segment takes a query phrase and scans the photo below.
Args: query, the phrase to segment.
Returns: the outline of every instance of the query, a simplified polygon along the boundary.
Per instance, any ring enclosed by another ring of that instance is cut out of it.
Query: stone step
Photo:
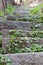
[[[3,29],[9,29],[22,30],[27,30],[31,31],[35,30],[33,31],[38,30],[43,30],[43,23],[37,23],[27,22],[29,21],[25,22],[21,21],[23,22],[19,21],[20,22],[8,21],[7,21],[5,22],[0,22],[0,28]]]
[[[29,52],[29,53],[17,54],[6,54],[2,56],[8,57],[11,61],[12,62],[11,65],[43,65],[43,52]]]
[[[28,44],[30,44],[28,43],[32,44],[36,42],[36,45],[38,42],[39,45],[43,45],[43,38],[36,38],[24,37],[12,38],[4,37],[3,39],[4,43],[1,44],[10,44],[8,43],[12,40],[16,40],[20,41],[21,39],[22,43],[24,39]],[[6,41],[6,42],[5,43],[5,41]],[[27,41],[28,41],[29,42],[27,42]]]

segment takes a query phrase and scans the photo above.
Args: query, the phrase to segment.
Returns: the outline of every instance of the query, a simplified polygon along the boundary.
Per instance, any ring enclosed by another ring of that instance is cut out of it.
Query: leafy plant
[[[26,36],[27,34],[27,37],[34,37],[43,38],[43,31],[35,31],[33,32],[32,30],[31,32],[27,32]]]
[[[11,30],[10,32],[9,30],[9,34],[10,38],[15,38],[20,37],[24,37],[23,33],[22,32],[22,31]]]
[[[15,13],[15,9],[12,5],[8,5],[6,9],[5,8],[5,13],[4,11],[0,11],[0,13],[1,21],[5,21],[7,18],[7,16],[13,16],[14,11]]]
[[[43,8],[43,4],[41,4],[37,6],[29,10],[31,10],[31,13],[36,14],[40,12],[41,13],[42,12],[41,9]]]
[[[3,17],[4,16],[4,12],[2,11],[0,11],[0,17]]]
[[[24,37],[31,37],[36,38],[34,37],[43,38],[43,31],[31,31],[25,32],[13,30],[9,31],[9,37],[12,38]]]
[[[0,54],[2,54],[2,48],[0,48]]]
[[[25,39],[23,40],[24,39],[20,40],[20,38],[17,40],[18,39],[12,40],[11,41],[7,46],[6,44],[6,49],[8,53],[20,53],[25,52],[25,51],[24,47],[25,49],[24,43],[26,44],[26,40]],[[23,49],[24,49],[24,51],[22,51]]]
[[[43,46],[39,46],[38,44],[33,44],[28,50],[28,51],[33,52],[43,52]]]
[[[11,59],[10,59],[7,57],[3,55],[0,55],[0,64],[3,65],[11,65]]]
[[[5,10],[5,13],[11,15],[13,15],[14,10],[15,11],[13,6],[10,5],[9,4]]]
[[[29,41],[26,41],[28,40],[23,38],[19,39],[21,38],[17,39],[17,37],[15,40],[11,40],[11,42],[10,43],[6,45],[6,49],[7,53],[22,53],[31,52],[29,51],[34,52],[42,52],[43,50],[43,46],[39,45],[38,46],[38,41],[36,40],[31,40],[30,43],[32,46],[29,47],[28,43],[29,45]]]

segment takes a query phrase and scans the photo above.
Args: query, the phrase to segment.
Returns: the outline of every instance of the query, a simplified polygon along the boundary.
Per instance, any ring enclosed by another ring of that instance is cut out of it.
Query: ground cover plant
[[[13,13],[15,10],[15,9],[12,5],[8,5],[6,9],[5,8],[5,13],[8,15],[13,15]]]
[[[43,4],[41,4],[35,7],[31,8],[30,7],[31,13],[35,14],[40,13],[42,13],[43,5]]]
[[[7,57],[3,55],[0,55],[0,65],[11,65],[11,59],[10,59]]]
[[[9,44],[6,45],[6,49],[7,53],[15,53],[13,54],[17,53],[21,53],[34,52],[43,52],[43,45],[39,45],[38,43],[40,43],[36,40],[29,40],[31,41],[27,40],[29,38],[24,37],[26,38],[17,38],[19,39],[15,38],[17,39],[12,39]],[[31,46],[29,46],[30,43]]]
[[[11,30],[9,32],[10,37],[9,35],[10,39],[11,39],[9,44],[6,44],[6,50],[7,52],[5,53],[15,53],[13,54],[17,53],[21,53],[34,52],[43,52],[43,45],[39,44],[38,38],[43,38],[43,31],[24,31],[26,32],[19,30],[21,31]],[[35,38],[30,40],[28,38]],[[38,39],[35,39],[36,38]],[[30,45],[32,46],[29,46]]]
[[[0,11],[0,19],[1,17],[3,22],[4,21],[7,19],[7,16],[13,16],[13,11],[14,13],[15,9],[12,5],[7,5],[7,9],[6,7],[5,11]]]
[[[11,30],[9,32],[9,37],[12,38],[23,37],[29,37],[33,38],[31,37],[35,38],[35,37],[39,38],[43,38],[43,31],[29,31],[25,32],[21,31]]]
[[[0,17],[4,16],[4,12],[2,11],[0,11]]]
[[[0,54],[2,54],[2,46],[0,49]]]

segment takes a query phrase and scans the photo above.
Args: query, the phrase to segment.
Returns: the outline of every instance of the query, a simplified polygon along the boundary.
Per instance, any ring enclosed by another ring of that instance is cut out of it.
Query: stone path
[[[12,53],[12,54],[4,54],[6,58],[7,55],[12,60],[12,65],[43,65],[43,52],[29,52],[29,53],[24,53],[24,54],[14,54]],[[6,48],[5,46],[6,46],[6,44],[9,44],[9,41],[10,40],[9,37],[6,36],[9,35],[9,30],[12,30],[13,29],[13,30],[16,29],[16,30],[21,30],[24,31],[25,30],[25,31],[33,31],[29,29],[32,28],[31,26],[33,26],[33,24],[31,22],[24,22],[23,21],[18,23],[18,22],[14,22],[14,21],[12,22],[12,21],[9,22],[7,21],[7,22],[0,23],[0,26],[1,26],[1,30],[3,34],[2,48],[4,53],[6,52],[6,49],[5,49]],[[25,16],[28,17],[29,16],[29,9],[22,6],[16,7],[16,12],[14,14],[16,13],[17,18],[19,16],[20,17],[20,16],[23,17],[24,16],[25,17]],[[41,38],[40,39],[37,38],[37,40],[39,41],[39,45],[41,41],[41,44],[43,45],[43,39]],[[41,25],[40,28],[38,27],[39,29],[43,31],[43,24],[42,23],[40,24]],[[38,24],[36,27],[39,25],[39,22]],[[29,40],[29,38],[28,39]],[[35,24],[36,25],[36,24]],[[37,28],[36,28],[37,29]],[[40,29],[41,28],[41,29]],[[35,30],[34,30],[35,31]],[[36,39],[36,38],[35,38]]]

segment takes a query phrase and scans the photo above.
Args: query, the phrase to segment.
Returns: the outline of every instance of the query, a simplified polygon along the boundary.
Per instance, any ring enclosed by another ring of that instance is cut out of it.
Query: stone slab
[[[10,58],[12,61],[12,65],[43,65],[43,52],[30,52],[30,53],[18,54],[7,54],[3,55],[6,57],[6,56]]]
[[[30,22],[27,22],[29,21],[25,22],[21,21],[17,22],[13,21],[7,21],[3,22],[0,22],[0,28],[5,29],[9,29],[22,30],[28,30],[32,31],[33,29],[32,28],[34,25],[35,29],[36,30],[43,30],[43,23],[32,24],[34,23]]]

